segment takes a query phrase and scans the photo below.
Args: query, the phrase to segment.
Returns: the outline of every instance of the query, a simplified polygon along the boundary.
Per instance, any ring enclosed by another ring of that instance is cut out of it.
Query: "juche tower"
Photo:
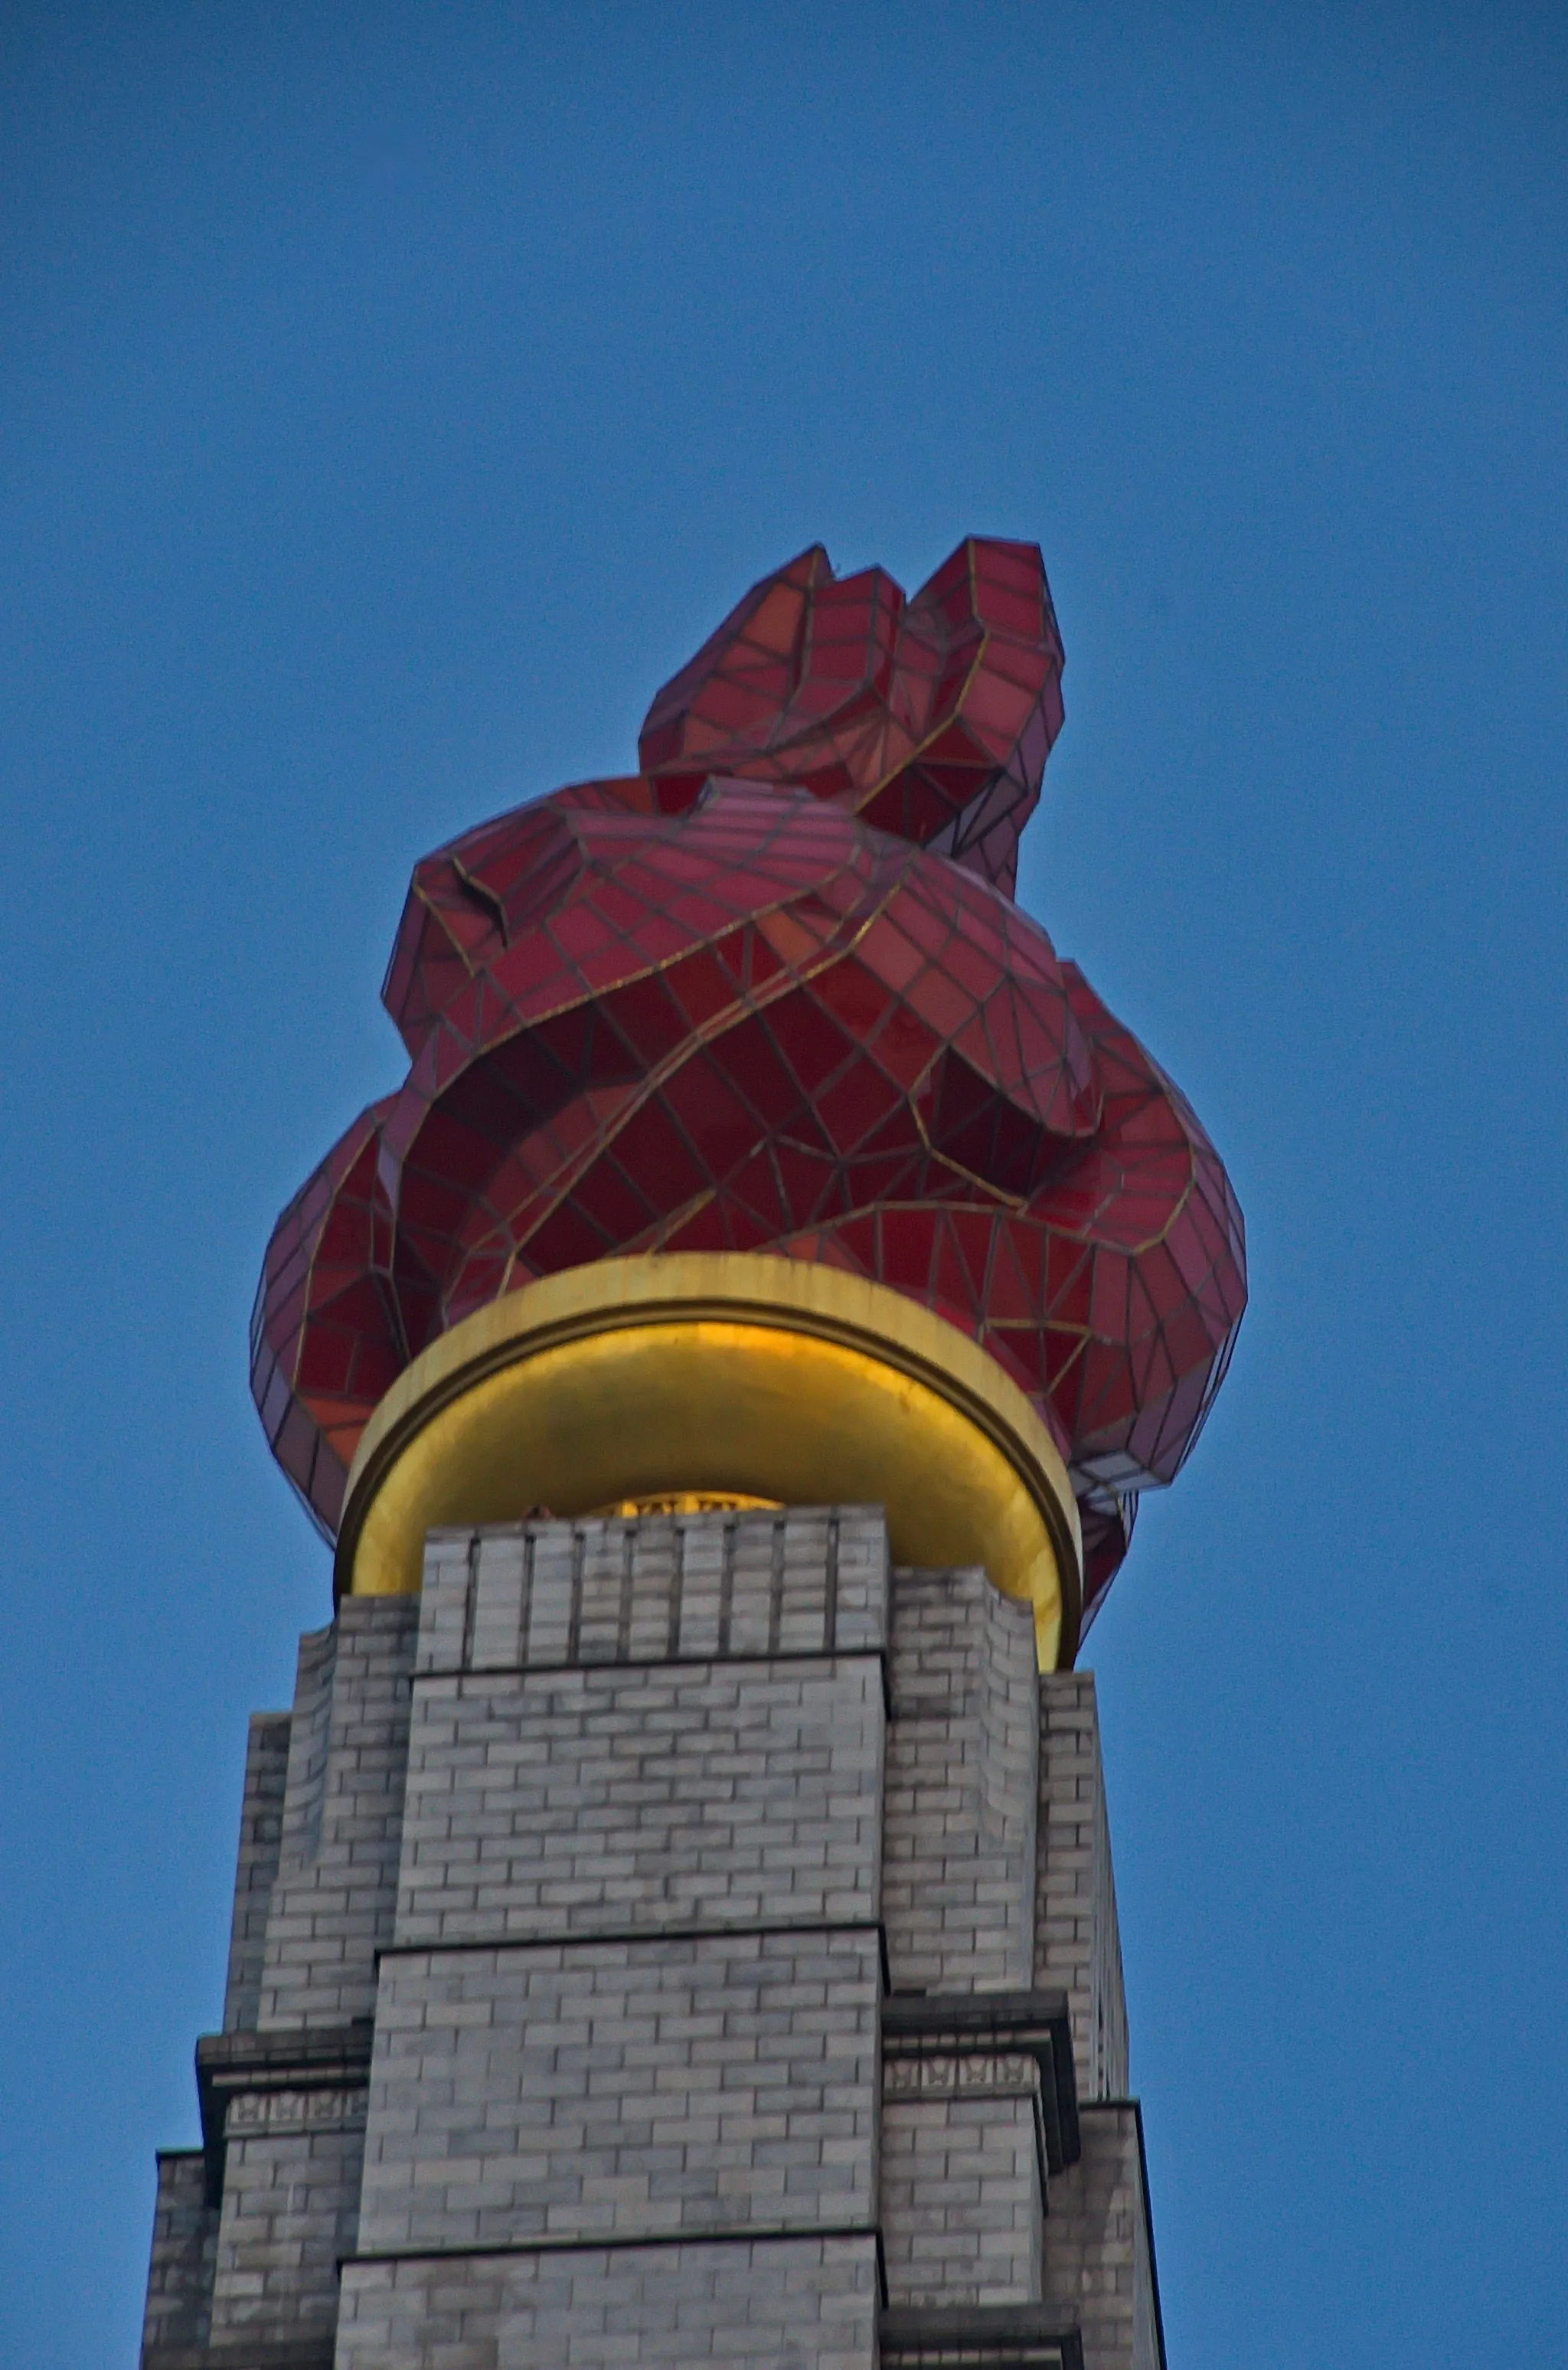
[[[335,1548],[335,1616],[302,1639],[293,1707],[251,1721],[223,2025],[196,2045],[202,2146],[160,2155],[143,2370],[599,2370],[635,2364],[1150,2370],[1163,2359],[1139,2107],[1127,2095],[1127,2031],[1093,1681],[1075,1658],[1127,1546],[1139,1490],[1174,1478],[1221,1380],[1245,1301],[1242,1220],[1219,1160],[1179,1092],[1013,900],[1017,846],[1061,719],[1061,645],[1036,549],[971,538],[910,599],[880,569],[838,580],[817,547],[756,586],[652,705],[633,776],[568,787],[480,826],[417,866],[383,994],[409,1056],[405,1083],[358,1118],[278,1221],[253,1320],[253,1388],[273,1453]]]

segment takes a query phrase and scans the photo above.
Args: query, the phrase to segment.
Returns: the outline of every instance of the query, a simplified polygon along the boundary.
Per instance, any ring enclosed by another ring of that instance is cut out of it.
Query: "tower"
[[[1073,1662],[1128,1540],[1139,1490],[1173,1478],[1220,1382],[1245,1298],[1242,1221],[1219,1162],[1182,1098],[1012,899],[1017,843],[1060,719],[1061,649],[1037,551],[970,540],[909,601],[880,570],[838,581],[816,549],[758,585],[652,706],[634,777],[567,788],[480,827],[417,867],[383,993],[411,1059],[406,1085],[361,1116],[278,1222],[257,1300],[252,1380],[273,1451],[335,1547],[335,1618],[302,1641],[293,1708],[251,1724],[223,2029],[197,2044],[202,2147],[160,2157],[144,2370],[507,2370],[524,2364],[984,2365],[1147,2370],[1162,2358],[1140,2121],[1127,2092],[1126,2021],[1093,1682]]]

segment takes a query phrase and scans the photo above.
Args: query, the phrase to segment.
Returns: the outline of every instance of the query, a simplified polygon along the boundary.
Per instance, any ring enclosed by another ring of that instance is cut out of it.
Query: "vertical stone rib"
[[[1059,1986],[1068,1992],[1071,2008],[1076,2070],[1081,2097],[1087,2100],[1126,2097],[1128,2080],[1127,2017],[1093,1678],[1089,1671],[1047,1674],[1039,1679],[1039,1769],[1035,1981],[1043,1987]]]
[[[280,1863],[292,1724],[290,1713],[253,1715],[249,1727],[223,2017],[224,2031],[255,2029],[258,2017],[268,1917]]]
[[[884,1909],[894,1986],[966,1991],[1027,1986],[1034,1956],[1036,1723],[1033,1620],[1029,1606],[1001,1597],[980,1570],[899,1570],[894,1574],[888,1776],[885,1810]]]

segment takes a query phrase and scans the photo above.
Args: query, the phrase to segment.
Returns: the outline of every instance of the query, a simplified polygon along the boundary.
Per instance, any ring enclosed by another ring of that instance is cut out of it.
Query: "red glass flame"
[[[1174,1477],[1221,1382],[1245,1302],[1243,1222],[1220,1161],[1180,1094],[1012,899],[1018,840],[1061,719],[1061,648],[1037,549],[970,539],[910,602],[880,570],[837,581],[817,548],[758,585],[653,704],[639,743],[639,775],[565,788],[474,830],[417,866],[383,994],[411,1060],[404,1087],[363,1113],[280,1217],[268,1250],[253,1328],[253,1388],[274,1454],[326,1529],[336,1528],[352,1454],[377,1399],[424,1345],[474,1310],[540,1276],[621,1251],[757,1248],[869,1274],[951,1319],[998,1360],[1045,1416],[1067,1457],[1085,1524],[1087,1620],[1125,1553],[1139,1490]]]

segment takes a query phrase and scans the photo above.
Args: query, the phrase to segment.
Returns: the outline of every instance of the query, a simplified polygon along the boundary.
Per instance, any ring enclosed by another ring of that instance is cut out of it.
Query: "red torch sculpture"
[[[899,1560],[984,1564],[998,1585],[1034,1602],[1042,1662],[1067,1663],[1126,1551],[1139,1491],[1174,1478],[1221,1381],[1246,1300],[1242,1219],[1220,1161],[1181,1094],[1013,900],[1017,845],[1061,721],[1062,650],[1039,551],[1024,544],[968,539],[910,600],[879,569],[839,581],[815,547],[754,588],[651,706],[633,776],[565,788],[477,827],[417,866],[383,995],[410,1059],[403,1086],[360,1116],[280,1217],[268,1251],[254,1324],[253,1388],[274,1454],[337,1545],[340,1589],[418,1588],[423,1535],[433,1524],[665,1506],[858,1501],[884,1503]]]

